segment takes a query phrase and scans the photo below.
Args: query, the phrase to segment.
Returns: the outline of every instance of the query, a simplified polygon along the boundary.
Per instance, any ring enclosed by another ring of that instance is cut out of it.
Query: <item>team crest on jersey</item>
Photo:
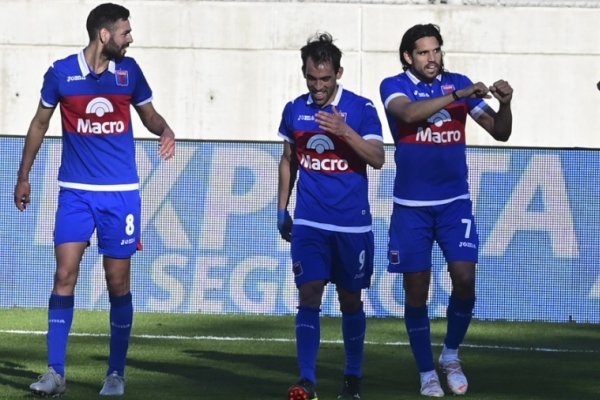
[[[397,250],[391,250],[389,253],[389,260],[390,264],[394,264],[395,265],[399,264],[399,251]]]
[[[455,90],[455,86],[453,85],[443,85],[442,84],[441,89],[444,95],[450,94],[451,93]]]
[[[303,271],[302,266],[300,261],[295,261],[297,262],[293,263],[292,270],[295,276],[297,277],[302,275],[303,273]]]
[[[126,70],[116,70],[115,73],[115,78],[117,86],[128,86],[129,82],[128,77],[128,71]]]

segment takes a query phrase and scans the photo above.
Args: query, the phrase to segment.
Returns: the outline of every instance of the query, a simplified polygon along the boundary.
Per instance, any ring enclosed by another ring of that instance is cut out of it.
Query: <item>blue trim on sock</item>
[[[55,309],[74,308],[74,295],[59,295],[54,293],[50,295],[48,309]]]
[[[109,295],[109,301],[111,306],[115,307],[119,307],[126,306],[132,303],[132,296],[131,292],[121,296],[113,296]]]

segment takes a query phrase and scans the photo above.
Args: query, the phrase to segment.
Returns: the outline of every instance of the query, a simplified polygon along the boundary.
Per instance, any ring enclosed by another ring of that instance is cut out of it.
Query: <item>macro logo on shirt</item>
[[[442,128],[445,123],[453,121],[450,114],[447,110],[442,109],[427,119],[427,121],[430,125],[425,128],[419,127],[416,134],[416,142],[434,143],[438,144],[439,143],[443,144],[450,143],[460,143],[462,138],[461,131],[449,129],[450,130],[439,130],[435,128]]]
[[[331,153],[335,151],[335,145],[331,138],[323,134],[317,134],[310,137],[306,143],[305,148],[307,151],[302,153],[300,164],[305,168],[309,170],[332,172],[345,171],[349,169],[349,164],[347,160],[338,158],[336,155]],[[328,157],[328,155],[336,156],[334,157]]]
[[[125,123],[122,121],[104,121],[106,115],[114,112],[113,104],[107,99],[103,97],[96,97],[90,100],[85,109],[85,113],[89,115],[89,118],[77,118],[77,133],[86,134],[108,134],[123,133],[125,130]]]

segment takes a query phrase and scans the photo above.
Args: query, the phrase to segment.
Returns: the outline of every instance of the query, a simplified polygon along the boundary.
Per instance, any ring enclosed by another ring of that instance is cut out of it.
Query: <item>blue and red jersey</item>
[[[59,186],[91,190],[116,190],[137,188],[139,181],[135,159],[135,150],[130,111],[131,105],[142,105],[152,101],[152,92],[140,68],[134,59],[127,57],[109,62],[108,69],[99,75],[95,74],[88,65],[82,52],[57,61],[46,72],[41,93],[42,106],[52,108],[60,104],[62,124],[62,158],[58,176]]]
[[[366,232],[371,230],[372,219],[368,199],[367,165],[344,140],[321,130],[315,120],[316,113],[321,110],[332,113],[333,105],[344,116],[347,124],[366,140],[376,140],[383,141],[381,124],[372,101],[344,89],[339,84],[336,96],[331,104],[323,108],[314,103],[310,94],[305,94],[286,104],[279,129],[279,136],[295,146],[298,168],[298,181],[296,191],[296,205],[294,215],[294,223],[332,231],[345,232]]]
[[[458,199],[469,199],[465,128],[467,113],[476,120],[488,106],[482,99],[462,99],[454,102],[425,120],[409,124],[398,119],[389,113],[388,106],[391,100],[399,96],[406,96],[413,102],[432,99],[472,85],[471,81],[464,75],[446,72],[440,75],[430,84],[422,82],[409,71],[384,79],[380,86],[380,94],[386,110],[386,115],[396,148],[395,153],[396,173],[394,187],[394,202],[408,206],[417,206],[443,204]]]

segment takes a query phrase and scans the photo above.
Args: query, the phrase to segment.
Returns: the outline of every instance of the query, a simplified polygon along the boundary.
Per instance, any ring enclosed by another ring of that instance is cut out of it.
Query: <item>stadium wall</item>
[[[344,53],[343,63],[345,71],[342,81],[345,86],[374,100],[383,119],[378,89],[381,78],[400,72],[397,50],[402,33],[415,23],[433,22],[440,25],[444,35],[447,67],[489,84],[502,77],[514,86],[514,133],[509,146],[600,148],[600,136],[595,123],[600,105],[600,94],[596,88],[600,75],[600,36],[597,23],[600,19],[600,7],[586,1],[586,7],[552,7],[553,1],[527,7],[515,6],[518,2],[497,1],[495,6],[434,4],[423,1],[342,2],[296,2],[280,1],[251,2],[164,0],[122,0],[131,11],[134,42],[128,53],[140,62],[155,93],[155,105],[173,126],[180,138],[211,140],[277,140],[276,132],[284,103],[305,91],[300,69],[299,49],[310,34],[320,30],[332,32]],[[30,1],[0,0],[0,135],[24,135],[37,103],[43,75],[52,61],[78,51],[86,44],[85,18],[97,1],[79,0]],[[467,143],[474,145],[489,145],[493,141],[472,123]],[[135,118],[137,136],[151,137]],[[59,136],[59,119],[55,118],[49,134]],[[386,142],[392,142],[386,128]]]
[[[134,256],[132,287],[135,310],[145,312],[234,313],[281,315],[295,313],[297,292],[294,286],[288,244],[280,239],[276,226],[276,195],[277,167],[282,145],[278,143],[244,142],[179,142],[177,156],[167,163],[157,159],[157,141],[139,140],[137,159],[141,176],[143,205],[141,230],[144,250]],[[600,322],[600,185],[600,150],[579,150],[470,147],[467,153],[470,166],[471,187],[480,242],[475,318],[489,320]],[[0,137],[3,156],[0,162],[0,221],[0,307],[45,307],[51,290],[54,265],[52,230],[57,198],[56,174],[60,160],[60,138],[47,138],[31,174],[32,202],[26,213],[19,213],[12,203],[14,176],[23,144],[23,137]],[[405,313],[401,275],[386,273],[387,231],[391,210],[391,199],[394,171],[393,162],[388,162],[381,171],[370,171],[370,189],[376,249],[375,268],[371,288],[364,293],[365,311],[371,317],[401,317]],[[97,243],[94,237],[82,264],[76,296],[76,307],[87,309],[108,309],[108,301]],[[428,306],[432,317],[444,317],[451,286],[440,251],[436,248]],[[336,292],[329,285],[322,308],[324,315],[339,315]],[[392,161],[393,145],[386,146],[386,158]]]

